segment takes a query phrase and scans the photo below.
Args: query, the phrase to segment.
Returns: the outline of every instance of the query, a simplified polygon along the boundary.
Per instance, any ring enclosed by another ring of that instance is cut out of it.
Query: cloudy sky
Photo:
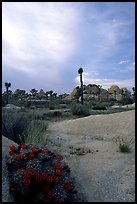
[[[28,92],[33,88],[46,91],[52,90],[58,94],[65,93],[70,93],[76,86],[80,85],[78,71],[81,66],[83,69],[83,81],[86,85],[95,83],[101,85],[106,89],[112,85],[116,84],[120,87],[127,87],[130,91],[135,84],[135,3],[121,2],[3,2],[2,5],[2,88],[4,91],[4,82],[11,82],[11,90],[15,91],[17,88],[24,89]]]

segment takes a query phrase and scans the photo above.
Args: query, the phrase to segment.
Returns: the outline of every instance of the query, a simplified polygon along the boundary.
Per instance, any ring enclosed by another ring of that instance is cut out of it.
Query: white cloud
[[[135,84],[135,78],[132,78],[121,80],[109,78],[96,78],[95,75],[93,76],[90,74],[89,73],[85,74],[83,72],[83,82],[85,85],[92,84],[103,85],[101,86],[105,89],[111,88],[109,87],[113,85],[118,85],[120,88],[125,87],[127,87],[130,91],[132,88]],[[77,84],[80,83],[80,80],[78,75],[75,79],[75,81]]]
[[[124,61],[120,61],[119,64],[124,64],[130,62],[130,60],[122,60]]]
[[[3,59],[4,65],[11,66],[15,69],[20,69],[25,72],[24,66],[30,69],[31,73],[37,72],[37,67],[32,67],[28,66],[28,62],[34,62],[38,60],[53,61],[59,63],[63,61],[67,60],[73,55],[76,50],[75,37],[75,26],[77,22],[78,12],[75,8],[69,4],[67,5],[63,3],[53,3],[49,2],[41,3],[9,3],[3,3],[2,24],[2,35],[3,45],[2,43],[3,51]],[[10,48],[8,51],[5,47],[7,43]]]

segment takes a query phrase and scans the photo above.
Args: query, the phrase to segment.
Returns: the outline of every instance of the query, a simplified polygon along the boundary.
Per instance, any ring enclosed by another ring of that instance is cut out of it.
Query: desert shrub
[[[22,112],[16,111],[12,112],[14,111],[7,110],[9,111],[2,111],[2,134],[6,137],[20,144],[22,140],[23,142],[24,140],[23,135],[24,131],[29,124],[29,119],[26,114]]]
[[[62,115],[62,112],[60,111],[53,111],[53,117],[57,117]]]
[[[128,143],[127,144],[123,143],[124,144],[120,144],[119,147],[120,151],[123,152],[127,152],[127,153],[131,151]]]
[[[85,106],[89,108],[90,108],[97,103],[96,102],[95,100],[85,100],[84,103]]]
[[[132,98],[126,97],[124,98],[120,101],[121,106],[122,105],[133,104],[134,102],[134,100]]]
[[[46,113],[44,113],[42,114],[42,118],[43,120],[49,118],[54,117],[58,117],[62,115],[62,112],[60,111],[50,111]]]
[[[61,104],[60,103],[59,108],[66,109],[67,108],[67,104]]]
[[[10,192],[14,198],[15,202],[70,202],[79,202],[76,185],[74,178],[71,177],[70,172],[70,168],[64,160],[62,155],[52,151],[48,149],[46,145],[41,146],[30,144],[23,144],[16,146],[10,146],[9,156],[7,158],[8,176],[10,184]]]
[[[95,105],[91,108],[94,110],[106,110],[107,106],[106,102],[97,102],[96,105]]]
[[[49,108],[50,110],[54,110],[56,107],[55,103],[51,101],[49,103]]]
[[[128,153],[131,152],[131,147],[130,146],[134,141],[132,137],[130,140],[129,140],[121,138],[120,139],[119,136],[115,141],[117,145],[118,143],[119,150],[124,153]]]
[[[84,105],[79,104],[75,103],[72,103],[71,108],[70,106],[73,115],[84,116],[89,116],[90,114],[89,108]]]

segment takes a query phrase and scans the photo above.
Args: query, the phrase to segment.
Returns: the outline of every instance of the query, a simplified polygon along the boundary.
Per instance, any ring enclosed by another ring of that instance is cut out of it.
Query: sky
[[[92,84],[102,85],[102,88],[107,89],[113,85],[117,85],[121,88],[126,87],[131,91],[133,86],[135,86],[135,2],[2,2],[2,91],[6,90],[4,86],[5,82],[10,82],[12,91],[18,89],[25,89],[28,93],[33,88],[38,90],[42,89],[46,92],[52,90],[58,94],[67,93],[71,93],[74,88],[80,85],[80,80],[78,70],[81,66],[83,69],[83,82],[85,85]]]

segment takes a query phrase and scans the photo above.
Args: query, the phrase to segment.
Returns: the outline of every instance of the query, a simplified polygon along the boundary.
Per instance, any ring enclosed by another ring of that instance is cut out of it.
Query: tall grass
[[[2,134],[6,137],[10,139],[19,144],[26,142],[37,143],[41,143],[44,138],[45,132],[47,128],[48,125],[46,121],[44,120],[40,120],[41,115],[31,112],[27,111],[25,112],[13,110],[3,110],[2,113]]]
[[[29,125],[25,132],[24,139],[25,139],[25,143],[30,143],[41,144],[46,141],[47,137],[46,135],[46,131],[48,126],[48,123],[46,121],[42,120],[32,120]]]

